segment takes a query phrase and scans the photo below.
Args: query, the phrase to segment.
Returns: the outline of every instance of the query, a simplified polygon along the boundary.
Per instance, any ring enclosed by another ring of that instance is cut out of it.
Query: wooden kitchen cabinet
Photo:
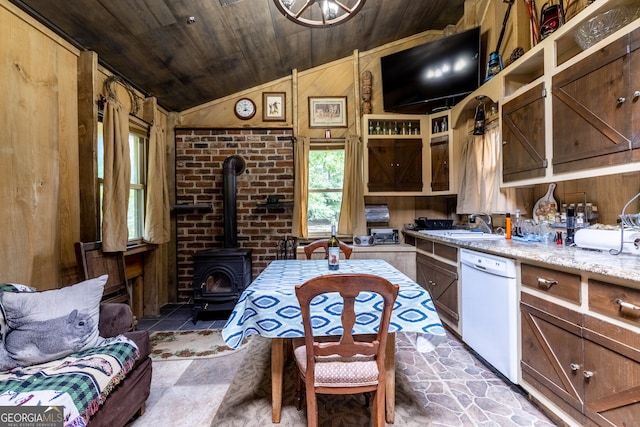
[[[389,115],[364,115],[363,120],[364,139],[366,150],[364,165],[364,181],[366,185],[365,195],[410,196],[455,194],[457,190],[456,169],[459,156],[453,142],[453,133],[449,126],[450,120],[450,111],[445,111],[426,116],[387,114]]]
[[[433,192],[450,191],[450,173],[449,150],[449,135],[441,135],[443,136],[434,137],[430,139],[431,162],[431,189]]]
[[[458,270],[456,265],[449,264],[422,253],[418,253],[416,259],[416,281],[422,286],[429,291],[439,316],[443,322],[447,324],[455,330],[459,329],[459,319],[460,315],[459,304]],[[451,248],[455,251],[458,249]]]
[[[373,192],[397,191],[408,192],[419,192],[423,190],[422,167],[422,139],[392,139],[368,139],[368,191]]]
[[[548,295],[558,297],[580,305],[581,297],[581,279],[579,275],[560,271],[539,266],[536,266],[523,263],[521,266],[521,279],[522,285],[532,289],[536,289]]]
[[[575,368],[583,366],[582,333],[581,329],[582,315],[578,312],[524,293],[521,296],[521,358],[522,380],[541,393],[579,423],[583,425],[584,417],[582,413],[583,399],[583,378]]]
[[[543,289],[544,299],[523,291],[521,295],[521,362],[523,386],[527,391],[532,389],[541,394],[581,425],[593,426],[617,426],[628,425],[629,421],[640,419],[640,334],[635,330],[621,326],[613,320],[622,320],[634,324],[634,320],[619,312],[624,308],[615,301],[622,296],[628,303],[640,294],[637,290],[595,280],[589,280],[589,312],[581,312],[579,301],[574,304],[557,304],[563,299],[550,297]]]
[[[627,163],[631,161],[630,150],[640,146],[637,136],[640,130],[640,112],[638,104],[640,96],[640,74],[633,68],[640,66],[640,29],[622,37],[557,74],[553,78],[552,94],[553,98],[553,166],[554,174]]]
[[[503,142],[502,151],[503,173],[503,182],[509,182],[526,179],[545,177],[547,162],[545,151],[545,95],[544,84],[540,83],[522,94],[504,104],[502,110],[502,122]]]

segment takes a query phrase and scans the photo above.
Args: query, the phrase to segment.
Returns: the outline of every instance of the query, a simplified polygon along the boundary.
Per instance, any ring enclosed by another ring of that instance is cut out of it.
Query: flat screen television
[[[381,57],[381,67],[384,111],[398,113],[430,113],[451,107],[479,87],[481,80],[481,65],[480,61],[481,43],[480,27],[468,30],[389,55]]]

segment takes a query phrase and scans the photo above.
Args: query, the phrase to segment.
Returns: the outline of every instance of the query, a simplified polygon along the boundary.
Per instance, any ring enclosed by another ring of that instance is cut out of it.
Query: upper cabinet
[[[365,172],[366,192],[371,193],[422,193],[424,184],[423,175],[423,140],[422,133],[424,129],[422,117],[393,115],[365,115],[363,125],[365,132],[365,145],[366,149],[365,162]]]
[[[507,182],[544,177],[548,162],[545,155],[545,97],[546,93],[543,83],[539,83],[529,90],[505,103],[502,108],[502,135],[503,139],[502,154],[503,181]]]
[[[430,115],[365,115],[363,119],[364,138],[366,150],[364,165],[365,194],[370,195],[402,196],[413,195],[452,194],[455,188],[455,181],[451,175],[452,165],[455,161],[451,144],[450,117],[448,111]]]
[[[503,140],[502,167],[502,182],[503,186],[524,185],[561,180],[574,179],[632,171],[640,160],[640,128],[640,78],[637,71],[640,64],[640,20],[636,20],[583,50],[575,40],[581,24],[611,9],[638,3],[630,0],[602,0],[588,6],[573,18],[492,79],[499,79],[502,83],[501,124]]]

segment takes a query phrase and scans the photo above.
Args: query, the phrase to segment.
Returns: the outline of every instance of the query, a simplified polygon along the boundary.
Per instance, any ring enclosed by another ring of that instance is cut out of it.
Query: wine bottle
[[[334,223],[331,228],[331,236],[328,241],[328,266],[329,270],[339,270],[339,256],[340,254],[339,241],[336,236],[336,227]]]

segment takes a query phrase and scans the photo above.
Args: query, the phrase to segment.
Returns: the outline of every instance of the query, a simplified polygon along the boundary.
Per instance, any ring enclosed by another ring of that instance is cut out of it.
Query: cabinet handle
[[[571,363],[570,365],[570,369],[575,372],[579,370],[580,366],[579,364],[575,363]]]
[[[590,378],[594,376],[594,372],[592,371],[583,371],[583,374],[584,378]]]
[[[558,281],[556,280],[545,279],[541,277],[537,277],[538,286],[540,287],[544,287],[545,289],[549,289],[553,286],[558,284]]]
[[[634,304],[623,301],[621,298],[617,298],[613,301],[621,307],[619,308],[626,308],[632,310],[640,310],[640,306],[638,306]]]
[[[619,104],[619,105],[624,103],[625,101],[626,103],[626,98],[624,97],[619,97],[617,100],[617,104]]]
[[[634,99],[640,97],[640,90],[636,90],[633,95]]]

